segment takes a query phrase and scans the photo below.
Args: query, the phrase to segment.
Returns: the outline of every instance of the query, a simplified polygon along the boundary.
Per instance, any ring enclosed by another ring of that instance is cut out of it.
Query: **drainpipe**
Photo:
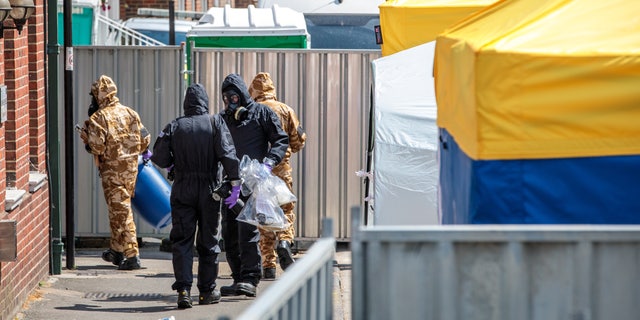
[[[63,246],[61,239],[61,227],[60,210],[61,206],[60,197],[60,181],[61,181],[59,168],[60,150],[60,145],[58,121],[58,84],[59,64],[58,25],[57,0],[47,0],[45,3],[47,15],[47,22],[45,25],[45,33],[48,35],[46,49],[46,58],[47,74],[45,78],[46,115],[47,163],[47,168],[49,188],[50,232],[50,273],[54,275],[61,275],[61,269]]]
[[[75,269],[75,225],[74,202],[74,185],[75,179],[73,151],[74,142],[73,103],[73,57],[72,34],[72,0],[64,0],[63,5],[64,50],[65,61],[64,80],[64,99],[65,103],[64,122],[65,154],[65,212],[66,254],[66,260],[67,270]]]

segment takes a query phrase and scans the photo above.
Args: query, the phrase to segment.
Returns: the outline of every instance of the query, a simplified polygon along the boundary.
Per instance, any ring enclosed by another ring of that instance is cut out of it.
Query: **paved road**
[[[119,271],[112,265],[101,260],[102,249],[78,249],[75,256],[76,270],[63,269],[61,274],[52,276],[41,284],[40,288],[33,293],[16,318],[26,320],[108,320],[112,319],[125,320],[149,320],[170,319],[180,320],[203,319],[216,319],[221,316],[235,318],[257,298],[241,297],[223,297],[219,304],[201,306],[196,303],[192,309],[177,309],[175,292],[170,289],[173,279],[170,253],[160,251],[160,242],[149,242],[145,237],[145,244],[141,249],[142,269],[133,271]],[[343,320],[350,320],[350,252],[343,250],[337,250],[334,277],[334,319]],[[218,282],[218,286],[228,285],[232,283],[228,266],[222,253]],[[261,281],[258,290],[258,295],[271,285],[278,281]],[[192,294],[195,303],[198,293],[194,283]],[[304,256],[304,252],[295,255],[298,260]],[[194,265],[194,274],[197,274],[197,259]],[[278,269],[278,278],[283,272]]]

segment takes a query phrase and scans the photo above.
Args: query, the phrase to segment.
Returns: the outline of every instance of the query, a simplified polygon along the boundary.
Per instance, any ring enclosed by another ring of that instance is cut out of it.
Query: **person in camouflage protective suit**
[[[151,156],[148,148],[151,139],[149,134],[143,125],[137,112],[130,108],[121,104],[116,96],[117,86],[110,77],[103,75],[91,85],[92,105],[89,110],[89,119],[85,121],[85,126],[81,132],[81,138],[85,144],[85,149],[92,154],[99,171],[105,198],[109,212],[109,220],[111,232],[110,248],[103,253],[103,259],[116,265],[121,270],[128,270],[141,269],[135,223],[133,217],[131,199],[134,195],[134,191],[138,172],[139,155],[143,154],[143,158],[147,159]]]
[[[299,120],[294,111],[291,107],[277,100],[275,91],[275,87],[269,73],[261,72],[256,75],[253,80],[249,89],[250,95],[255,101],[269,106],[278,116],[280,120],[282,128],[289,136],[289,146],[282,161],[272,169],[272,173],[283,180],[293,193],[293,188],[292,169],[290,161],[291,154],[298,152],[304,147],[306,139],[306,135],[301,126]],[[277,232],[267,231],[260,229],[261,236],[260,241],[260,250],[262,255],[263,279],[275,279],[276,257],[276,252],[283,271],[290,266],[294,261],[290,247],[293,242],[295,234],[294,225],[296,218],[294,211],[295,201],[281,206],[284,212],[287,221],[290,225],[287,230]],[[278,243],[276,247],[276,240]]]

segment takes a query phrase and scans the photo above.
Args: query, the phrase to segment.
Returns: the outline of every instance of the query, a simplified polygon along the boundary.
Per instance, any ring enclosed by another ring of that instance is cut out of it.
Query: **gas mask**
[[[248,113],[246,108],[240,105],[240,97],[239,93],[235,90],[231,89],[224,92],[222,94],[223,101],[227,108],[226,113],[232,116],[236,121],[241,121],[247,118],[247,113]]]
[[[89,105],[88,112],[88,116],[91,117],[91,115],[97,111],[98,111],[99,107],[99,105],[96,98],[94,97],[92,93],[90,93],[91,99],[91,104]]]

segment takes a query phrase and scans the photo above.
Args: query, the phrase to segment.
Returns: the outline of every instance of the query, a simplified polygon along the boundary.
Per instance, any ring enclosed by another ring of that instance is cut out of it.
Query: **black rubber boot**
[[[113,251],[112,249],[109,249],[102,252],[102,259],[107,262],[111,262],[114,266],[119,266],[124,259],[124,254],[120,252]]]
[[[289,242],[285,240],[282,240],[278,242],[276,249],[276,250],[279,260],[280,265],[283,270],[286,270],[289,266],[295,262],[293,255],[291,251]]]
[[[276,269],[274,268],[264,268],[263,273],[263,279],[268,280],[274,280],[276,277]]]
[[[241,295],[241,294],[237,292],[237,283],[234,282],[232,285],[228,286],[222,286],[220,289],[222,297],[223,296],[236,296]]]
[[[236,292],[243,295],[250,297],[254,297],[256,296],[257,288],[256,286],[248,282],[241,282],[237,284],[237,287]]]
[[[141,264],[140,259],[138,256],[134,256],[136,257],[125,258],[120,264],[118,268],[120,270],[136,270],[141,268]]]
[[[192,302],[189,290],[180,290],[178,291],[178,295],[177,304],[179,309],[184,309],[193,307],[192,306]]]
[[[201,292],[199,296],[199,304],[202,305],[206,305],[219,303],[219,302],[221,298],[221,294],[218,290],[214,290],[211,292]]]

